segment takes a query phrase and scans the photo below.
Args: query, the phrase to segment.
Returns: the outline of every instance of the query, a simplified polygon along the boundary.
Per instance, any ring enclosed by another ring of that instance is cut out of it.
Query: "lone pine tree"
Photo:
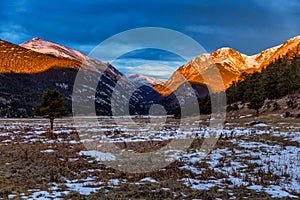
[[[49,119],[50,121],[50,129],[53,130],[53,125],[55,117],[56,118],[61,117],[67,114],[67,111],[65,107],[65,104],[63,96],[61,95],[57,89],[51,90],[47,89],[46,92],[44,92],[42,96],[41,103],[40,107],[35,110],[35,115],[42,116],[43,116]]]

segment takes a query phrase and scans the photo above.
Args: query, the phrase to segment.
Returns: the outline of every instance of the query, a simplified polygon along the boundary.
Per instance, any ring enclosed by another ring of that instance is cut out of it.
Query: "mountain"
[[[86,67],[84,68],[90,69],[92,69],[87,66],[95,66],[102,71],[104,70],[103,64],[106,64],[107,66],[106,70],[112,71],[112,73],[120,74],[121,73],[109,64],[109,63],[105,62],[101,63],[100,61],[93,59],[81,52],[67,47],[63,45],[49,41],[41,39],[41,38],[36,37],[19,45],[21,47],[40,53],[45,55],[52,56],[56,58],[60,58],[65,59],[74,60],[80,63],[81,67]]]
[[[124,75],[131,81],[134,82],[141,84],[146,84],[150,86],[152,85],[153,86],[158,84],[162,84],[162,83],[167,80],[164,79],[159,79],[143,75],[139,74],[128,74]]]
[[[113,114],[122,115],[129,108],[130,113],[137,114],[146,114],[153,103],[170,104],[165,99],[170,97],[161,97],[161,95],[152,89],[152,85],[161,81],[141,75],[129,75],[129,78],[124,78],[122,73],[107,62],[105,67],[101,61],[95,60],[80,52],[58,44],[37,38],[35,38],[20,45],[16,45],[0,39],[0,116],[15,117],[23,117],[32,116],[34,109],[39,106],[41,97],[43,93],[47,88],[52,89],[56,88],[63,94],[69,111],[71,112],[72,100],[72,95],[77,94],[82,94],[74,101],[81,106],[82,111],[88,110],[90,100],[95,101],[96,113],[100,115],[109,115]],[[82,66],[85,75],[79,87],[73,88],[78,71]],[[96,89],[91,83],[93,80],[98,82]],[[85,115],[91,113],[81,113]],[[175,98],[172,98],[176,104]]]
[[[58,58],[51,55],[42,54],[22,47],[0,39],[0,47],[1,65],[0,72],[3,73],[11,72],[18,73],[35,73],[45,71],[51,68],[57,67],[58,68],[66,66],[73,69],[79,69],[81,63],[77,61],[66,58]]]
[[[148,114],[152,104],[158,104],[163,105],[168,114],[175,114],[182,110],[192,110],[187,107],[192,104],[194,96],[198,98],[206,96],[209,92],[209,86],[201,75],[213,73],[217,65],[226,88],[244,72],[250,73],[261,70],[269,64],[283,57],[291,58],[300,52],[300,36],[289,39],[281,45],[266,50],[251,56],[246,55],[227,47],[219,49],[209,54],[201,54],[175,71],[169,80],[164,81],[141,75],[133,74],[125,76],[110,64],[95,60],[80,52],[56,43],[37,38],[28,41],[20,45],[16,45],[0,39],[0,116],[15,117],[32,116],[34,109],[39,105],[42,93],[48,88],[52,89],[56,88],[64,95],[69,112],[71,110],[73,92],[83,95],[76,99],[82,106],[82,110],[86,110],[88,100],[95,101],[96,112],[101,115],[124,114],[129,107],[129,114]],[[82,66],[85,73],[83,81],[87,84],[81,84],[81,87],[73,89],[74,84],[78,71]],[[88,84],[92,80],[98,80],[96,91]],[[215,86],[221,83],[208,77],[211,84]],[[221,87],[214,87],[213,91],[217,92]]]
[[[285,56],[290,57],[295,54],[300,55],[300,36],[297,36],[288,40],[282,44],[265,50],[255,55],[249,56],[241,53],[231,48],[222,48],[215,51],[210,54],[204,54],[200,55],[191,61],[184,65],[174,72],[170,79],[163,84],[154,86],[155,90],[165,96],[170,94],[186,81],[191,83],[206,84],[204,80],[201,76],[201,74],[209,73],[209,71],[213,69],[213,66],[215,66],[219,69],[225,88],[228,88],[233,81],[237,80],[240,75],[244,72],[249,73],[256,71],[262,71],[260,70],[276,60]],[[218,84],[213,82],[210,84]],[[215,92],[219,92],[216,89]]]
[[[51,89],[57,88],[63,95],[66,101],[67,107],[71,112],[71,102],[74,82],[78,71],[81,67],[88,72],[84,80],[99,80],[96,92],[96,109],[98,113],[105,114],[110,114],[111,110],[109,97],[111,96],[113,89],[118,80],[123,75],[119,71],[112,66],[108,64],[107,68],[101,65],[99,61],[95,61],[76,51],[60,45],[36,38],[24,44],[35,47],[35,51],[23,47],[18,45],[13,44],[0,39],[0,112],[2,116],[13,117],[28,116],[32,115],[34,109],[39,105],[42,93],[48,88]],[[77,90],[87,91],[95,97],[95,91],[91,88],[77,88]],[[82,58],[87,58],[90,62],[82,64]],[[62,53],[56,49],[62,49]],[[119,104],[125,103],[120,100]],[[83,101],[86,97],[78,101]],[[45,52],[40,53],[36,51]]]
[[[56,57],[63,58],[67,58],[83,62],[89,58],[88,56],[80,52],[56,43],[41,39],[41,38],[36,37],[34,38],[19,45],[19,46],[44,54],[52,55]]]
[[[262,53],[258,54],[256,58],[260,63],[260,67],[264,67],[273,62],[277,59],[282,58],[285,56],[286,56],[289,58],[293,57],[295,55],[300,55],[300,35],[295,37],[294,37],[284,42],[283,44],[273,48],[271,48],[271,52],[270,53],[263,51]]]
[[[96,105],[101,104],[98,108],[99,113],[104,114],[112,114],[110,110],[113,92],[119,94],[118,98],[118,105],[113,105],[115,114],[121,114],[129,108],[129,112],[133,114],[147,114],[152,104],[160,104],[165,105],[166,109],[171,112],[175,107],[178,108],[178,100],[171,94],[164,97],[153,89],[153,85],[161,84],[166,80],[158,79],[139,74],[129,74],[124,76],[117,70],[108,63],[104,63],[109,66],[101,77],[98,84],[96,95]],[[91,58],[80,52],[56,43],[38,38],[34,38],[30,40],[20,45],[20,46],[45,55],[72,60],[88,65],[97,66],[98,69],[102,67],[100,62]],[[85,96],[93,96],[94,94],[90,87],[90,94],[85,94]],[[109,77],[105,77],[110,71],[112,72]],[[90,79],[94,79],[91,76]],[[118,85],[116,85],[118,81]]]

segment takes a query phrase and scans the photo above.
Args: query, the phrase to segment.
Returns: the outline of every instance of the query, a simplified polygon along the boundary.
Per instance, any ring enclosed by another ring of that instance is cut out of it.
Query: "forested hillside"
[[[251,95],[255,93],[269,99],[274,99],[279,98],[286,95],[292,95],[298,92],[300,88],[300,57],[295,57],[289,61],[285,56],[285,58],[281,58],[275,62],[272,63],[261,71],[261,73],[256,72],[252,74],[242,74],[238,81],[231,84],[230,88],[227,89],[228,103],[233,103],[239,101],[249,101]]]
[[[285,56],[268,65],[267,67],[263,68],[261,72],[255,72],[252,74],[248,74],[244,73],[240,76],[238,81],[233,83],[226,91],[228,104],[233,104],[237,102],[249,102],[248,108],[258,110],[263,106],[265,100],[267,99],[271,100],[280,98],[288,95],[289,99],[291,99],[287,103],[289,107],[294,107],[296,95],[300,90],[300,57],[298,56],[290,57],[292,56]],[[237,109],[235,105],[228,110]]]
[[[287,107],[292,109],[297,107],[297,103],[296,99],[299,97],[300,87],[300,57],[296,55],[287,55],[274,61],[262,69],[261,72],[256,71],[250,74],[243,72],[236,82],[235,80],[226,91],[227,101],[227,111],[235,111],[239,110],[238,104],[245,104],[246,102],[248,108],[256,110],[256,114],[259,115],[259,109],[262,108],[266,100],[273,103],[268,107],[272,107],[274,111],[280,107],[276,101],[271,101],[287,96],[288,99],[286,103]],[[209,114],[211,111],[210,97],[208,96],[198,99],[200,110],[202,114]]]

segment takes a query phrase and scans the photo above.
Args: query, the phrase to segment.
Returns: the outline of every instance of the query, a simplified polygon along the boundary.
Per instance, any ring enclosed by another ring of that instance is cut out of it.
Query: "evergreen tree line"
[[[287,102],[289,107],[293,107],[294,98],[296,94],[300,92],[300,57],[295,55],[291,58],[285,57],[277,59],[259,72],[255,71],[253,74],[242,73],[238,80],[233,82],[230,87],[226,90],[227,102],[228,105],[227,110],[229,111],[238,110],[237,102],[248,103],[248,108],[256,110],[256,114],[259,115],[259,109],[263,106],[266,99],[272,100],[287,96],[291,99]],[[203,113],[207,114],[211,112],[210,103],[209,104],[210,99],[208,96],[198,100],[199,104],[200,110],[204,111]],[[274,105],[275,108],[279,105]]]

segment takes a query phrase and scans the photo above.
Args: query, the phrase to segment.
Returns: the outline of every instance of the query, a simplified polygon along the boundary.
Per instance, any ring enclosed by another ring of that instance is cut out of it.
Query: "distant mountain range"
[[[165,79],[160,79],[147,76],[140,74],[127,74],[125,75],[130,81],[137,82],[142,84],[146,84],[154,86],[155,85],[162,84],[167,80]]]
[[[76,75],[81,65],[86,70],[92,71],[95,67],[102,72],[101,77],[97,77],[99,81],[96,94],[96,109],[98,114],[111,115],[111,96],[118,81],[121,77],[125,78],[121,85],[121,90],[125,91],[129,88],[133,89],[138,85],[144,85],[137,89],[129,99],[120,93],[118,100],[118,105],[113,105],[120,107],[120,115],[125,105],[130,106],[130,114],[146,114],[153,103],[164,105],[169,114],[180,108],[178,100],[173,92],[186,98],[185,103],[188,103],[191,96],[190,89],[182,78],[182,76],[190,83],[198,98],[202,97],[208,94],[208,89],[204,80],[200,75],[206,71],[214,64],[218,67],[226,88],[244,72],[249,73],[260,70],[280,57],[300,54],[300,35],[285,42],[281,45],[263,51],[255,55],[249,56],[240,53],[230,48],[222,48],[217,50],[210,54],[204,54],[200,55],[175,71],[169,80],[161,80],[138,74],[124,75],[108,63],[104,63],[109,67],[104,68],[100,61],[95,60],[80,52],[56,43],[48,41],[38,38],[34,38],[20,45],[16,45],[0,39],[0,115],[10,117],[31,116],[34,109],[38,106],[42,93],[48,88],[58,88],[65,98],[70,111],[71,109],[71,98],[73,90],[73,86]],[[96,72],[93,76],[100,76]]]

